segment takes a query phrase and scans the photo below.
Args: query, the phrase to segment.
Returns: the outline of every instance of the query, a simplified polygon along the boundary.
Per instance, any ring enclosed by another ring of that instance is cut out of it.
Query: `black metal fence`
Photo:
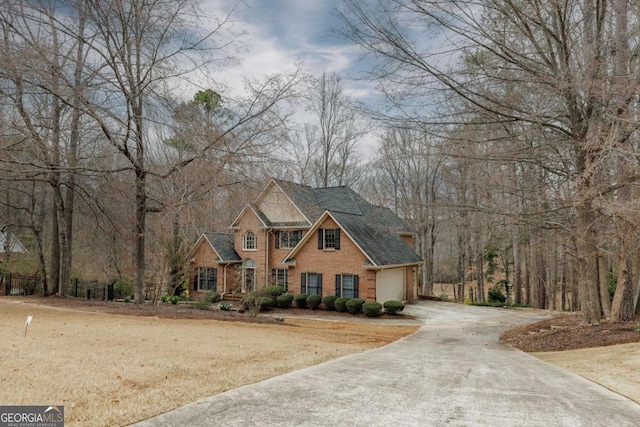
[[[0,293],[4,288],[4,295],[44,295],[44,291],[43,282],[40,276],[34,275],[27,275],[5,272],[0,272]]]
[[[69,296],[91,300],[96,300],[111,301],[115,299],[122,299],[126,296],[122,292],[114,287],[114,282],[82,281],[84,280],[74,279],[69,290]]]
[[[37,275],[25,275],[0,271],[0,295],[14,296],[25,295],[34,295],[43,296],[44,292],[43,279]],[[85,281],[78,279],[73,279],[70,284],[68,295],[69,296],[91,300],[97,300],[110,301],[116,299],[121,299],[125,297],[121,291],[115,288],[114,282]]]

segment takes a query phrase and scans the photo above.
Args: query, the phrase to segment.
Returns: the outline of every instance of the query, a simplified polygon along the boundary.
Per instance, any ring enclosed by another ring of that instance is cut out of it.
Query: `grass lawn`
[[[157,415],[207,396],[346,355],[381,346],[414,332],[418,327],[304,320],[288,320],[281,324],[258,324],[199,319],[171,319],[118,315],[56,308],[4,298],[0,302],[0,333],[3,338],[0,344],[0,402],[4,405],[64,405],[66,426],[105,426],[126,425]],[[25,323],[27,316],[34,316],[25,339]]]

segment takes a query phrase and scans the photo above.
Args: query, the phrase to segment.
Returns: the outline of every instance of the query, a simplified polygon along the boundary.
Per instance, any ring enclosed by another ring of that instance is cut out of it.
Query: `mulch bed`
[[[536,352],[561,351],[629,343],[640,342],[640,333],[637,329],[638,321],[611,323],[603,323],[593,326],[581,326],[582,317],[578,315],[572,315],[547,320],[532,324],[521,326],[504,333],[501,338],[505,342],[525,352]]]
[[[347,322],[356,318],[367,318],[362,314],[354,314],[320,309],[316,310],[292,308],[288,309],[270,309],[255,316],[247,312],[240,312],[236,310],[228,311],[219,310],[216,303],[212,304],[210,309],[201,309],[195,304],[187,304],[183,303],[173,304],[169,302],[161,303],[147,303],[140,305],[131,302],[127,303],[120,301],[101,301],[70,298],[61,298],[56,296],[44,297],[15,297],[26,303],[35,303],[55,307],[86,311],[126,315],[178,319],[204,319],[272,324],[282,324],[282,317],[306,316],[323,317],[329,317]],[[376,319],[405,319],[414,317],[401,314],[391,315],[383,314]]]

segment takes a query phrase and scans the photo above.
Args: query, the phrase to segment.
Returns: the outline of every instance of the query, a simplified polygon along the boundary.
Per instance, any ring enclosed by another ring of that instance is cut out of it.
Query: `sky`
[[[238,55],[241,60],[240,66],[221,71],[221,76],[232,87],[240,87],[244,78],[294,70],[300,62],[305,71],[315,75],[334,71],[343,75],[345,91],[350,97],[362,100],[373,95],[366,83],[349,80],[350,77],[355,77],[359,66],[359,48],[333,32],[339,25],[339,21],[335,14],[335,8],[340,6],[341,0],[204,0],[204,6],[208,13],[220,14],[235,8],[231,18],[234,31],[242,33],[237,39]]]

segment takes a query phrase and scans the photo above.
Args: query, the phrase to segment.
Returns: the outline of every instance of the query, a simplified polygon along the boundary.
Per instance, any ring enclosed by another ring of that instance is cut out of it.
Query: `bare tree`
[[[420,123],[431,122],[516,125],[513,129],[522,140],[531,143],[526,155],[536,163],[540,147],[548,147],[550,164],[542,165],[554,179],[568,179],[573,191],[570,198],[563,200],[566,210],[576,212],[572,222],[560,225],[566,230],[573,228],[577,249],[574,255],[580,273],[579,290],[584,323],[597,323],[603,316],[600,279],[597,269],[598,246],[596,227],[602,220],[603,202],[612,203],[612,193],[639,180],[633,169],[614,180],[604,178],[596,172],[612,166],[608,159],[616,152],[635,153],[636,113],[635,100],[640,69],[626,48],[605,50],[605,46],[620,46],[638,35],[637,9],[630,9],[627,1],[614,2],[613,10],[607,7],[610,3],[602,0],[535,2],[514,2],[492,0],[480,3],[462,0],[438,1],[398,0],[379,3],[375,9],[354,0],[348,0],[343,14],[347,35],[379,59],[371,76],[380,82],[402,119]],[[462,100],[464,107],[448,110],[424,107],[452,96]],[[420,31],[431,31],[432,38],[443,42],[442,47],[425,43]],[[431,116],[424,116],[423,111],[431,111]],[[633,19],[625,19],[633,11]]]

